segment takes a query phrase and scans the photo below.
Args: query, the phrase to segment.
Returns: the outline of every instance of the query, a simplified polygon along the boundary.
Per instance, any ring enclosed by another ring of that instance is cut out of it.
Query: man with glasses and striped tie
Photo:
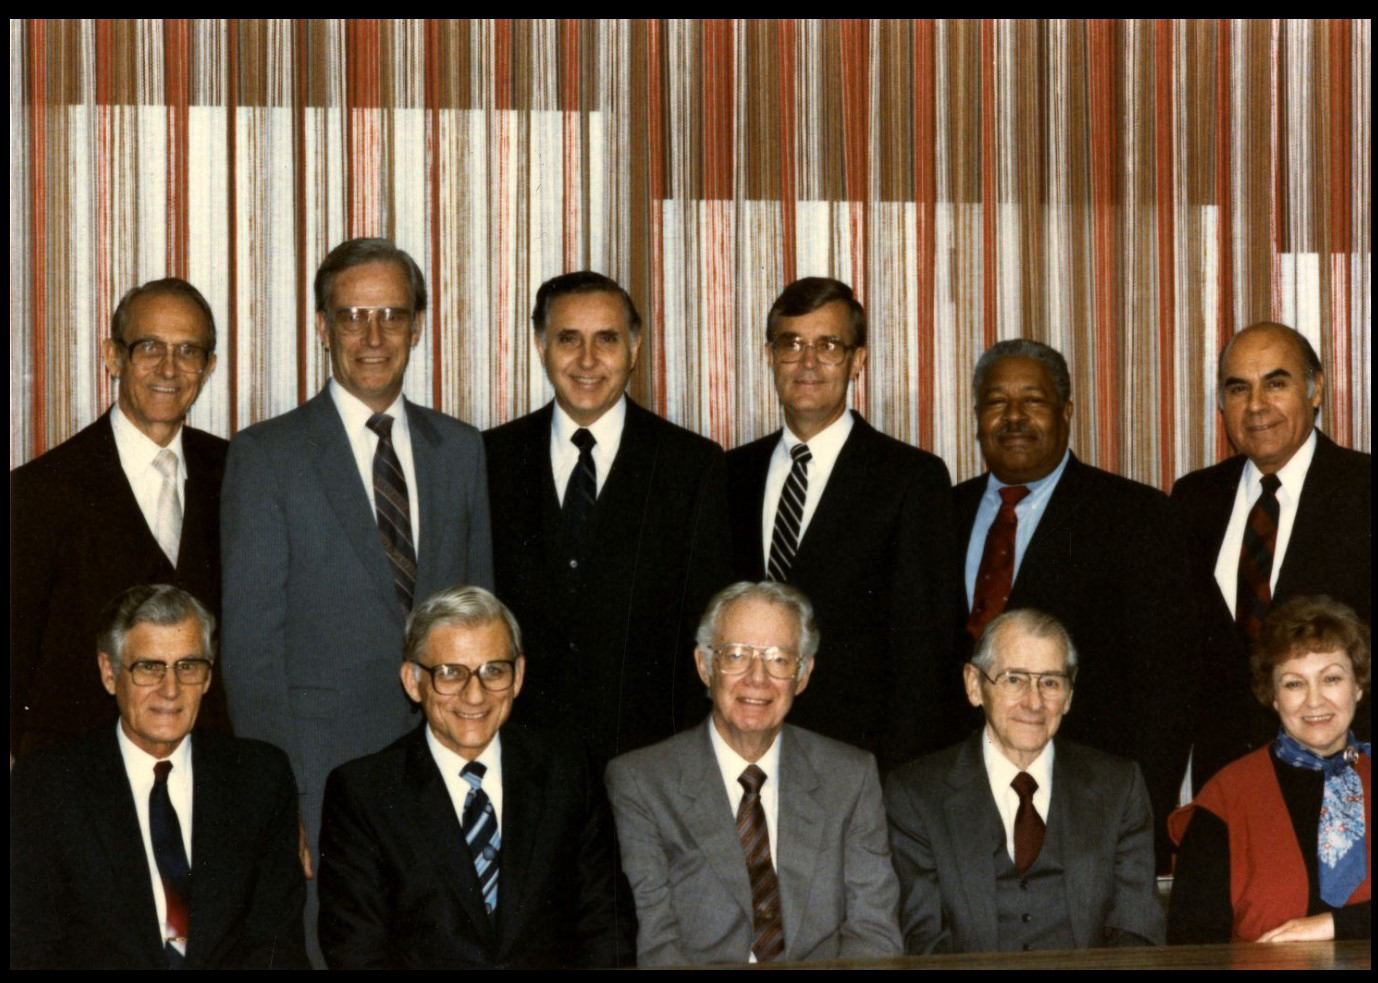
[[[511,612],[488,591],[475,587],[456,587],[438,593],[417,607],[408,620],[400,683],[426,718],[412,733],[383,750],[335,769],[327,782],[321,839],[319,938],[331,968],[592,968],[632,964],[630,900],[617,901],[612,826],[601,784],[589,776],[582,751],[570,741],[548,742],[508,720],[526,677],[521,632]]]

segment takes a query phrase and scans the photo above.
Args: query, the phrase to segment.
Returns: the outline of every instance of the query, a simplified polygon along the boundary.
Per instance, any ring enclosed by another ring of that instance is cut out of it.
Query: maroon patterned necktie
[[[1276,494],[1281,482],[1276,474],[1267,474],[1261,478],[1262,492],[1249,513],[1242,540],[1237,585],[1236,608],[1236,622],[1249,639],[1256,639],[1271,606],[1271,577],[1275,553],[1280,507]]]
[[[1017,527],[1016,505],[1030,493],[1027,486],[1014,485],[999,488],[1002,504],[988,532],[973,592],[972,609],[966,629],[973,639],[979,639],[988,622],[1004,611],[1012,588]]]
[[[1020,798],[1014,825],[1015,867],[1021,875],[1027,872],[1039,855],[1044,840],[1045,824],[1033,805],[1033,796],[1038,788],[1037,782],[1026,772],[1019,772],[1010,784]]]
[[[760,798],[760,791],[766,779],[764,772],[754,764],[746,768],[738,780],[745,790],[738,809],[736,821],[738,835],[745,857],[752,892],[753,926],[754,932],[752,950],[758,962],[767,962],[780,958],[785,946],[778,880],[771,858],[769,836],[764,810]]]

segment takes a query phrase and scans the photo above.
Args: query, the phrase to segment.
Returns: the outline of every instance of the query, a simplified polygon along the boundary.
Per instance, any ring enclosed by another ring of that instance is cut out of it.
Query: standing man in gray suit
[[[901,920],[907,953],[998,951],[1152,945],[1164,943],[1164,913],[1155,895],[1152,813],[1143,779],[1135,763],[1054,737],[1072,701],[1077,655],[1065,628],[1049,615],[1027,608],[1004,613],[989,622],[963,675],[968,701],[984,710],[986,725],[964,743],[922,758],[894,772],[885,785],[892,846],[902,891]]]
[[[625,868],[635,895],[638,923],[637,958],[642,966],[879,957],[901,951],[897,920],[898,886],[890,861],[876,762],[870,753],[783,723],[797,694],[808,685],[819,640],[811,604],[796,588],[774,582],[741,582],[714,596],[698,628],[695,664],[714,704],[708,721],[659,744],[616,758],[606,774]]]
[[[385,239],[353,239],[332,249],[314,278],[318,337],[330,356],[333,378],[319,395],[294,411],[247,429],[231,443],[221,506],[224,572],[222,660],[235,733],[274,743],[288,752],[302,796],[302,817],[309,849],[314,850],[325,780],[332,768],[391,743],[415,727],[411,709],[397,677],[405,621],[414,600],[456,583],[492,586],[489,511],[482,440],[474,427],[405,400],[400,394],[410,353],[418,341],[427,296],[423,274],[409,255]],[[308,902],[308,925],[314,925],[314,891]]]

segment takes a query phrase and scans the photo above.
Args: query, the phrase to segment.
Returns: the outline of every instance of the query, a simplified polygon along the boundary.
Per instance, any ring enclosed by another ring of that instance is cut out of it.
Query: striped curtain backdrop
[[[763,351],[764,313],[781,287],[800,275],[827,274],[852,282],[871,313],[871,357],[854,399],[878,428],[941,454],[959,479],[980,472],[968,377],[977,354],[997,339],[1022,335],[1049,341],[1069,357],[1077,402],[1072,446],[1088,461],[1161,487],[1227,451],[1212,401],[1215,353],[1234,329],[1266,317],[1296,325],[1317,344],[1329,379],[1322,425],[1346,446],[1371,447],[1370,102],[1371,26],[1367,21],[67,21],[10,21],[10,466],[30,459],[96,418],[112,398],[97,352],[115,302],[131,284],[172,273],[205,291],[220,324],[219,367],[191,416],[193,424],[224,435],[294,407],[321,387],[329,366],[314,336],[311,279],[327,249],[347,236],[386,235],[414,254],[434,297],[406,384],[409,397],[488,428],[549,399],[527,318],[536,286],[552,274],[589,266],[625,283],[647,319],[634,397],[671,419],[732,447],[780,425]]]

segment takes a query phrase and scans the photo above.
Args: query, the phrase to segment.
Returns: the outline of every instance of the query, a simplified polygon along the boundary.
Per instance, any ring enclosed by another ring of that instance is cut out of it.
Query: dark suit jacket
[[[72,741],[19,759],[11,780],[10,968],[165,969],[166,963],[147,861],[131,790],[113,723]],[[192,882],[186,968],[307,968],[302,920],[305,885],[297,849],[297,795],[285,756],[271,745],[200,732],[193,738]]]
[[[1202,634],[1206,641],[1201,663],[1201,713],[1194,727],[1193,779],[1198,788],[1224,765],[1275,738],[1279,721],[1253,697],[1250,681],[1248,640],[1237,627],[1213,574],[1246,460],[1240,454],[1222,463],[1181,477],[1171,495],[1187,530],[1197,590],[1201,599]],[[1302,489],[1292,534],[1279,573],[1274,601],[1278,603],[1297,596],[1325,594],[1352,607],[1366,624],[1371,622],[1371,455],[1339,447],[1318,430],[1316,450]],[[1372,730],[1369,700],[1362,701],[1353,725],[1360,739],[1367,740]]]
[[[587,772],[582,753],[569,744],[543,740],[511,723],[502,728],[503,811],[496,920],[490,922],[454,805],[425,739],[425,724],[384,750],[335,769],[327,784],[321,843],[319,936],[331,968],[546,968],[632,965],[634,923],[630,899],[616,895],[615,844],[603,786]]]
[[[1081,463],[1071,457],[1021,562],[1007,608],[1037,608],[1058,618],[1069,629],[1080,658],[1073,705],[1062,724],[1063,736],[1136,761],[1142,769],[1155,810],[1160,858],[1169,856],[1164,823],[1174,805],[1186,758],[1194,673],[1199,643],[1194,624],[1194,603],[1186,550],[1180,526],[1165,495],[1149,487]],[[954,492],[961,551],[965,554],[987,475],[959,484]],[[963,659],[969,656],[973,642],[962,627],[959,637]]]
[[[810,686],[794,703],[790,722],[871,751],[878,758],[882,771],[941,745],[945,732],[938,715],[944,701],[962,699],[949,654],[957,597],[952,543],[949,475],[941,459],[878,432],[858,415],[796,554],[788,581],[806,594],[814,606],[822,641]],[[762,528],[765,487],[770,458],[781,436],[779,431],[729,453],[728,472],[736,576],[757,582],[766,578]]]
[[[182,430],[187,474],[183,528],[176,569],[167,560],[146,522],[122,469],[107,410],[95,423],[11,474],[11,750],[17,752],[82,734],[117,717],[115,704],[101,684],[96,667],[96,636],[103,607],[119,592],[141,583],[170,583],[187,590],[218,615],[220,602],[219,499],[227,445],[224,440],[191,428]],[[224,690],[213,685],[201,709],[201,728],[228,729]]]
[[[996,883],[1000,868],[1008,857],[1004,828],[991,793],[982,753],[983,730],[966,741],[900,768],[887,780],[885,794],[894,860],[902,887],[901,924],[907,953],[998,951],[999,947]],[[1140,770],[1132,763],[1058,738],[1055,745],[1052,796],[1046,824],[1045,847],[1055,849],[1063,862],[1070,926],[1077,948],[1164,943],[1164,913],[1156,895],[1151,814]]]
[[[628,400],[621,444],[596,505],[589,550],[577,573],[570,571],[561,512],[550,464],[551,405],[486,433],[497,591],[522,626],[527,664],[526,684],[514,716],[584,740],[598,773],[613,755],[668,737],[703,712],[703,686],[693,669],[693,632],[712,595],[729,582],[727,515],[722,451],[716,444],[663,420]]]

